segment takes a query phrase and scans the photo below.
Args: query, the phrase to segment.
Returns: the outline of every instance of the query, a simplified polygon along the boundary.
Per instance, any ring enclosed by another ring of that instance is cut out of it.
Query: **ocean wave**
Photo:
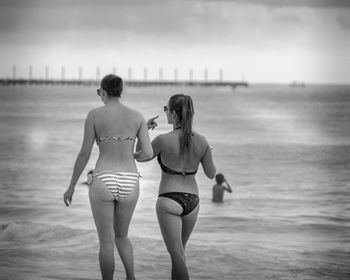
[[[53,244],[61,248],[65,247],[68,248],[73,246],[76,247],[82,246],[83,248],[87,244],[94,246],[98,244],[98,236],[95,229],[90,229],[74,228],[58,224],[43,223],[27,221],[14,221],[11,222],[0,224],[0,242],[10,242],[11,244],[20,243],[24,243],[33,245],[38,244],[41,246],[44,244]],[[153,242],[157,243],[161,240],[161,236],[148,236],[132,233],[131,236],[133,241],[142,243],[146,241],[151,243]]]
[[[236,231],[243,232],[253,233],[270,234],[268,233],[288,234],[291,232],[297,232],[303,235],[321,234],[326,236],[329,234],[346,237],[350,231],[350,226],[348,218],[325,216],[314,216],[300,215],[302,216],[292,217],[269,218],[253,217],[248,218],[242,217],[201,217],[197,223],[197,228],[199,232],[208,233],[224,234]]]
[[[289,217],[294,219],[296,218],[299,220],[305,221],[310,220],[316,220],[320,221],[320,220],[331,223],[331,222],[340,224],[341,225],[345,225],[345,224],[350,222],[350,217],[346,216],[342,216],[322,215],[299,215],[295,216]]]
[[[0,225],[0,241],[19,242],[24,242],[33,244],[37,243],[41,243],[60,242],[60,241],[73,238],[77,236],[85,236],[89,235],[89,230],[74,229],[60,225],[54,225],[41,223],[37,223],[26,221],[18,221],[16,222],[5,223]]]

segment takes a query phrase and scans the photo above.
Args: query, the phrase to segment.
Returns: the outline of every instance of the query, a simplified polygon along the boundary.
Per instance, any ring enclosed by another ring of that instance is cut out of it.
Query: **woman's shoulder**
[[[163,133],[156,136],[156,139],[165,141],[173,139],[178,139],[178,135],[173,132],[175,131],[168,131],[170,132]],[[192,136],[193,136],[192,140],[198,142],[196,143],[200,143],[207,144],[208,143],[204,135],[202,135],[199,133],[195,131],[192,131]]]
[[[194,138],[193,136],[192,138],[192,142],[194,145],[195,149],[199,154],[204,155],[210,146],[205,136],[196,132],[193,131]]]
[[[173,131],[169,131],[171,132],[167,132],[159,134],[154,138],[152,142],[158,145],[165,146],[172,146],[174,145],[174,141],[178,141],[178,137],[175,135],[174,135]]]
[[[140,120],[144,120],[144,118],[142,114],[138,111],[135,109],[125,105],[123,105],[125,112],[134,118]]]
[[[98,108],[94,108],[90,110],[87,114],[87,117],[85,118],[90,119],[94,119],[99,113],[100,111],[101,113],[102,107],[96,107]]]
[[[123,106],[119,108],[119,114],[121,114],[125,117],[124,118],[134,121],[135,121],[138,123],[145,119],[144,118],[140,112],[136,110],[125,105],[121,105]],[[106,106],[103,106],[92,109],[89,113],[89,114],[97,116],[103,116],[108,111],[106,108]]]
[[[95,115],[105,110],[104,109],[105,106],[99,106],[101,107],[97,107],[92,109],[88,112],[88,115]]]
[[[207,144],[208,142],[205,136],[195,131],[192,131],[192,135],[194,136],[194,140],[200,141],[202,143]]]
[[[158,141],[162,141],[166,142],[167,138],[169,141],[169,137],[171,137],[171,132],[165,132],[167,133],[162,133],[157,135],[154,139],[154,140]]]

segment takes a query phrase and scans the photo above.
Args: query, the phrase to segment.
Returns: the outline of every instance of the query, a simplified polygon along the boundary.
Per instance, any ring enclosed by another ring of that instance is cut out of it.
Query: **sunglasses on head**
[[[98,88],[97,91],[97,95],[100,96],[103,90],[102,88]]]

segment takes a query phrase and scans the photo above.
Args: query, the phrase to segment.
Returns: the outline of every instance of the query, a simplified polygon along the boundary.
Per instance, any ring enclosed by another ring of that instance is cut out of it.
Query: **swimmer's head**
[[[88,171],[87,174],[87,181],[83,184],[91,185],[93,178],[93,169],[92,169]]]
[[[102,89],[106,92],[109,97],[121,97],[121,96],[123,89],[123,80],[119,77],[113,74],[108,74],[110,75],[106,75],[101,81],[100,85]]]
[[[223,174],[219,173],[218,174],[217,173],[215,177],[217,184],[221,184],[220,185],[224,182],[224,178]]]

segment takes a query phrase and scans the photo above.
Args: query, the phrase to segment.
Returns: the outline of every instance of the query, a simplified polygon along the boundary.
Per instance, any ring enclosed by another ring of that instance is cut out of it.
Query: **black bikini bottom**
[[[179,192],[166,192],[168,193],[163,193],[158,196],[159,197],[165,197],[173,200],[180,204],[183,209],[181,216],[184,216],[192,212],[197,206],[199,202],[199,198],[198,195],[189,193]]]

